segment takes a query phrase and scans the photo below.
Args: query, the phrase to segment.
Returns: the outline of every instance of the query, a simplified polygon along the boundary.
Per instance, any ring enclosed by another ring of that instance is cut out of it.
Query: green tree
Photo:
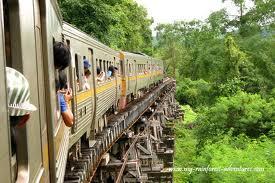
[[[65,21],[77,27],[81,30],[93,36],[113,48],[136,52],[144,52],[150,55],[152,54],[152,40],[151,31],[150,27],[153,21],[147,18],[147,11],[142,7],[132,0],[110,0],[106,1],[100,0],[59,0],[60,5],[62,14]]]
[[[248,94],[244,92],[238,92],[235,96],[227,97],[220,97],[217,103],[211,107],[204,110],[199,116],[197,120],[198,129],[197,130],[197,135],[202,146],[206,141],[212,140],[215,141],[219,139],[221,135],[228,133],[231,129],[233,135],[236,136],[243,133],[252,138],[257,138],[263,134],[268,135],[270,131],[274,128],[275,124],[275,111],[273,110],[275,106],[275,100],[267,101],[260,96],[256,94]]]
[[[200,171],[193,172],[191,182],[212,182],[217,183],[221,182],[225,183],[238,182],[252,183],[261,182],[273,182],[275,173],[275,147],[274,149],[275,144],[269,139],[265,137],[262,137],[258,140],[251,140],[245,136],[241,135],[237,137],[232,137],[229,135],[225,135],[220,141],[211,144],[207,144],[196,159],[196,167],[204,167],[205,171],[198,172]]]
[[[179,102],[183,104],[187,104],[193,107],[197,107],[209,104],[213,99],[210,94],[211,92],[211,85],[207,82],[201,79],[201,80],[192,81],[190,78],[186,78],[179,82],[177,84],[177,89],[176,98]]]

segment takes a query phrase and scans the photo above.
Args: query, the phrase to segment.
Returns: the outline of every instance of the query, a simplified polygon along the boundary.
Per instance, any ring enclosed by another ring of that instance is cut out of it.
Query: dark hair
[[[96,67],[97,75],[99,75],[101,71],[101,70],[99,66]]]
[[[108,69],[110,71],[113,73],[114,71],[114,66],[112,65],[110,65]]]
[[[54,46],[54,65],[56,69],[61,70],[66,69],[64,68],[68,67],[71,62],[71,58],[70,49],[62,42],[55,42],[53,48]]]
[[[60,71],[59,74],[59,89],[67,89],[67,76],[65,72],[64,71]]]
[[[113,65],[110,65],[108,69],[108,71],[111,71],[111,76],[114,76],[114,73],[115,69]]]
[[[90,76],[91,75],[91,71],[87,69],[87,71],[86,69],[84,74],[86,75],[84,76]]]

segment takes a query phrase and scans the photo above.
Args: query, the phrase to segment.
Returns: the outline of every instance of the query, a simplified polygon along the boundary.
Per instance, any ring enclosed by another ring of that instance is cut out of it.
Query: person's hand
[[[65,101],[68,102],[72,99],[72,90],[73,89],[69,88],[65,91],[67,92],[64,94]]]

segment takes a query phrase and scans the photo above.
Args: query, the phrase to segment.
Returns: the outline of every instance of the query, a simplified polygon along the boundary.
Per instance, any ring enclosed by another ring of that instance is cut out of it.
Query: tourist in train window
[[[72,91],[67,85],[67,77],[65,72],[64,71],[60,71],[59,74],[59,79],[56,84],[58,86],[57,91],[58,100],[60,107],[62,118],[64,122],[67,127],[72,127],[74,122],[74,117],[71,110],[69,106],[69,102],[72,98]]]
[[[91,73],[92,72],[88,69],[85,71],[83,72],[85,72],[84,75],[85,76],[84,79],[83,89],[85,90],[89,90],[90,88],[89,80]]]
[[[54,63],[55,69],[59,70],[63,70],[70,65],[71,61],[71,56],[69,48],[62,42],[55,42],[54,45]]]
[[[84,74],[86,70],[90,70],[88,69],[92,66],[91,65],[88,60],[87,60],[85,56],[84,57],[83,63],[84,67]]]
[[[30,117],[30,113],[37,110],[35,106],[34,105],[30,103],[30,91],[29,84],[26,78],[19,72],[14,69],[7,67],[6,69],[7,81],[8,101],[8,105],[10,120],[11,132],[12,154],[16,154],[16,143],[15,139],[16,127],[20,127],[24,125],[28,120]]]
[[[103,70],[102,72],[100,68],[98,65],[96,69],[97,75],[97,81],[99,82],[103,82],[105,78],[105,73]]]
[[[18,166],[17,161],[18,163],[17,155],[18,149],[20,145],[20,138],[22,138],[17,128],[21,128],[28,121],[30,117],[30,113],[37,110],[37,109],[34,105],[30,103],[30,91],[29,84],[26,78],[19,72],[12,68],[6,67],[7,88],[8,94],[7,92],[8,100],[8,109],[10,125],[11,147],[12,156],[11,157],[11,165],[13,170],[12,173],[12,182],[15,182],[17,178],[15,172],[17,172]]]
[[[64,43],[60,42],[55,42],[54,45],[54,65],[56,70],[57,68],[58,72],[58,79],[56,79],[56,83],[57,95],[58,102],[61,112],[62,118],[66,126],[70,127],[72,126],[74,122],[74,118],[72,113],[69,107],[68,103],[72,98],[72,89],[67,87],[67,78],[66,74],[63,70],[70,65],[71,61],[71,54],[69,49]]]
[[[107,72],[107,78],[110,78],[114,76],[114,70],[115,70],[113,65],[110,65]]]

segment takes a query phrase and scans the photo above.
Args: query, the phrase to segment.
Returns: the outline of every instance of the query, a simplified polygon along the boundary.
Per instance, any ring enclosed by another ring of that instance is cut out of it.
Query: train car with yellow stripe
[[[121,108],[124,108],[125,105],[131,101],[142,96],[145,93],[157,83],[163,79],[163,72],[160,72],[163,67],[163,62],[150,57],[144,54],[140,53],[120,52],[121,67],[123,68],[122,79],[121,104]]]
[[[118,106],[117,106],[120,96],[121,80],[118,70],[115,75],[108,77],[106,73],[102,81],[97,81],[97,76],[96,69],[99,68],[102,72],[107,73],[110,66],[117,67],[119,64],[118,52],[110,48],[89,36],[71,25],[64,23],[63,26],[63,38],[64,40],[70,48],[72,57],[72,63],[68,71],[71,79],[70,83],[73,87],[74,95],[72,102],[72,106],[74,110],[75,122],[71,130],[70,141],[70,146],[75,143],[85,134],[86,138],[95,139],[95,135],[103,130],[103,128],[107,126],[107,121],[109,114],[113,114],[113,112],[117,110]],[[90,65],[89,69],[92,73],[88,80],[90,87],[89,89],[83,88],[84,79],[84,67],[83,62],[84,60],[88,61]]]

